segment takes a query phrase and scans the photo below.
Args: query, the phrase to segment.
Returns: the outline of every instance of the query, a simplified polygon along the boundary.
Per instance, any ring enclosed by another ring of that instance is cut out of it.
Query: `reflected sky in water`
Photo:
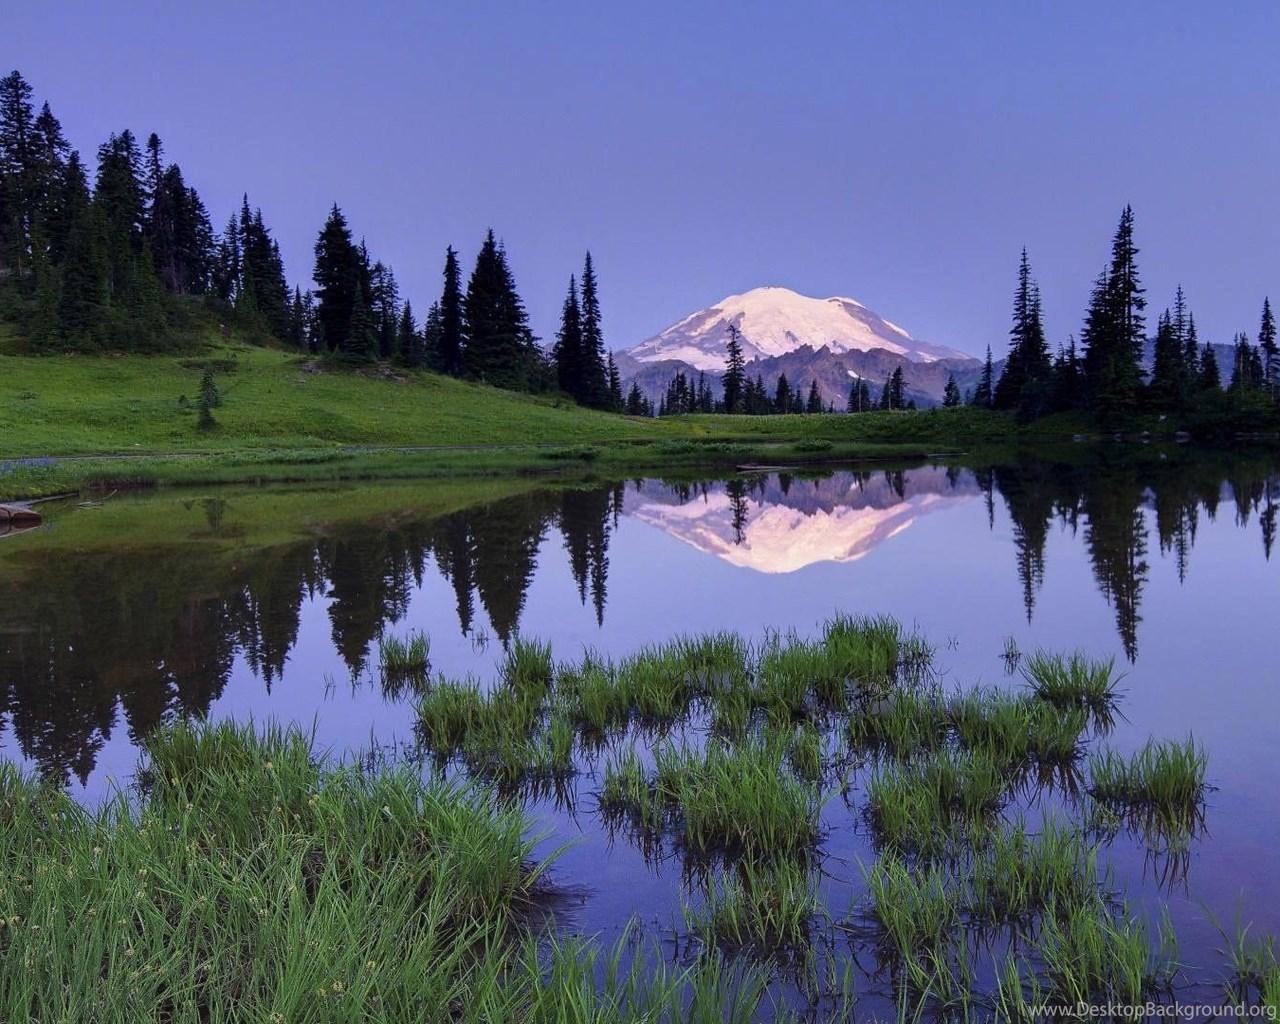
[[[617,656],[679,633],[731,629],[755,639],[771,629],[809,634],[835,611],[894,615],[932,640],[946,685],[1017,682],[1002,654],[1009,642],[1021,651],[1081,649],[1124,665],[1122,713],[1110,744],[1131,750],[1151,736],[1178,738],[1194,733],[1210,755],[1209,837],[1196,844],[1187,889],[1166,894],[1193,944],[1215,941],[1202,904],[1230,921],[1240,899],[1262,925],[1280,931],[1279,823],[1280,681],[1274,668],[1280,609],[1280,556],[1272,557],[1280,490],[1280,465],[1266,457],[1118,459],[1102,454],[1085,463],[927,466],[751,476],[709,481],[642,480],[579,488],[531,490],[441,516],[419,513],[413,500],[373,524],[340,522],[349,490],[325,496],[334,521],[319,517],[304,534],[261,540],[249,518],[253,493],[161,494],[127,498],[100,510],[53,509],[49,529],[0,540],[0,743],[6,756],[38,768],[92,801],[134,771],[139,737],[177,713],[292,721],[314,728],[320,746],[340,753],[413,740],[410,704],[382,692],[377,669],[377,636],[426,630],[434,673],[489,677],[506,641],[517,633],[550,640],[559,659],[593,649]],[[585,836],[561,868],[603,894],[582,911],[587,929],[617,926],[625,882],[646,871],[635,850],[608,843],[584,815]],[[165,542],[112,534],[111,517],[143,510],[166,520]],[[1141,851],[1119,848],[1114,858],[1120,879],[1142,887]],[[81,538],[82,516],[105,517]],[[668,889],[655,906],[674,907]]]

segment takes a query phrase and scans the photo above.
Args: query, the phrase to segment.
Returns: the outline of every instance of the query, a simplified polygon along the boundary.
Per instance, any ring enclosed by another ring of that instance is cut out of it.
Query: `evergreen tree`
[[[446,251],[443,292],[438,306],[439,334],[437,343],[434,347],[438,369],[448,375],[461,376],[463,370],[464,324],[460,269],[456,253],[450,245]]]
[[[1212,344],[1206,342],[1201,356],[1199,378],[1200,387],[1205,391],[1221,389],[1221,375],[1215,351]]]
[[[1264,302],[1258,338],[1258,346],[1262,354],[1265,386],[1267,390],[1273,398],[1280,398],[1280,349],[1277,345],[1277,335],[1276,326],[1268,298],[1264,298]]]
[[[11,267],[20,281],[30,269],[31,236],[34,219],[34,199],[33,170],[35,166],[35,121],[31,87],[17,70],[0,79],[0,267]]]
[[[417,368],[422,366],[424,362],[422,336],[418,331],[410,303],[406,301],[403,307],[397,324],[396,345],[397,358],[404,367]]]
[[[943,407],[953,408],[961,405],[961,396],[959,388],[953,374],[949,374],[947,382],[944,390]]]
[[[740,412],[745,389],[745,363],[740,340],[740,333],[736,325],[730,324],[728,328],[729,338],[726,348],[726,369],[721,378],[724,395],[724,407],[726,412],[731,414]]]
[[[441,351],[442,337],[443,332],[441,311],[439,302],[435,302],[430,306],[423,328],[423,358],[425,366],[436,371],[443,371]]]
[[[1043,328],[1038,288],[1032,278],[1028,255],[1024,247],[1021,255],[1013,318],[1009,356],[995,390],[993,403],[996,408],[1014,410],[1033,415],[1044,409],[1050,370],[1050,358]]]
[[[465,335],[464,362],[468,375],[483,382],[508,389],[521,390],[529,386],[535,346],[523,304],[516,291],[505,253],[490,229],[477,258],[464,301]]]
[[[972,398],[972,405],[982,408],[992,408],[994,400],[994,370],[991,349],[988,344],[986,354],[983,371],[978,384],[975,388]]]
[[[783,372],[779,377],[776,386],[774,401],[774,411],[778,414],[785,414],[790,411],[792,400],[790,387],[786,376]]]
[[[589,251],[585,256],[581,289],[581,352],[582,402],[597,408],[608,408],[612,401],[607,373],[598,294],[598,283]]]
[[[562,309],[561,323],[553,349],[553,356],[559,389],[581,403],[587,398],[583,370],[583,338],[581,312],[575,277],[571,275],[567,294]]]
[[[379,345],[377,326],[371,311],[364,301],[363,289],[357,288],[354,293],[351,316],[343,345],[340,351],[343,358],[348,361],[358,363],[374,362],[378,357]]]
[[[101,341],[109,302],[107,262],[101,250],[98,211],[92,206],[85,173],[76,153],[68,163],[65,185],[65,200],[68,229],[67,252],[62,268],[60,292],[57,309],[57,334],[67,347],[83,349],[94,347]]]
[[[646,401],[643,394],[640,389],[638,382],[633,381],[626,403],[626,414],[632,416],[642,416],[647,414]]]
[[[609,402],[608,408],[612,411],[620,411],[623,406],[623,393],[620,373],[611,350],[607,355],[606,366],[608,384]]]
[[[1133,239],[1133,212],[1126,205],[1113,240],[1110,266],[1094,287],[1083,333],[1085,378],[1092,407],[1104,421],[1111,421],[1135,409],[1142,380],[1141,364],[1145,342],[1144,319],[1145,300],[1139,278],[1136,260],[1138,252]]]
[[[823,412],[823,406],[821,394],[816,379],[811,382],[806,404],[806,412],[812,414]]]
[[[352,349],[349,340],[357,294],[361,299],[360,258],[344,215],[335,202],[316,243],[313,277],[317,287],[316,319],[325,345],[330,352],[340,351],[347,353]],[[363,350],[364,338],[355,347]],[[367,313],[363,313],[362,324],[367,320]]]

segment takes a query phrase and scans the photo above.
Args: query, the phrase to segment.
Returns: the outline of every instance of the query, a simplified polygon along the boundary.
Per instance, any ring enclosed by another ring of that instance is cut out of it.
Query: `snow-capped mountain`
[[[780,357],[806,345],[816,351],[825,348],[834,354],[880,350],[909,362],[926,364],[943,359],[971,359],[964,353],[914,340],[905,329],[883,318],[850,297],[813,298],[782,287],[762,287],[722,299],[718,303],[690,315],[628,351],[630,358],[642,363],[670,360],[683,362],[699,370],[720,372],[724,367],[729,325],[738,327],[746,361]]]

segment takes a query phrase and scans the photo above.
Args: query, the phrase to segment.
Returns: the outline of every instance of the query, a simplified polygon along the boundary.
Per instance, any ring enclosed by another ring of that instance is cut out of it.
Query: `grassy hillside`
[[[771,417],[697,416],[655,420],[585,411],[564,399],[513,394],[428,373],[338,368],[300,355],[235,343],[223,343],[183,356],[0,356],[0,499],[38,496],[102,485],[288,480],[330,480],[520,472],[617,471],[768,461],[816,461],[886,454],[912,455],[1032,437],[1005,416],[970,410]],[[201,374],[212,367],[222,399],[211,430],[200,429],[197,408]],[[1034,427],[1040,437],[1070,435],[1078,424],[1045,421]]]

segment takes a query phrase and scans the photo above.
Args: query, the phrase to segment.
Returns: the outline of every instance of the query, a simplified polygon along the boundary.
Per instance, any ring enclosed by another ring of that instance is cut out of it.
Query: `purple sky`
[[[1280,295],[1280,4],[1267,0],[1229,2],[917,3],[444,3],[294,4],[48,3],[11,5],[0,18],[0,68],[19,67],[87,156],[111,130],[156,131],[221,225],[246,190],[281,243],[292,280],[309,280],[313,237],[335,199],[376,255],[389,262],[420,314],[437,293],[443,248],[452,242],[469,263],[490,224],[505,240],[537,333],[551,337],[568,276],[589,246],[598,262],[608,344],[626,348],[724,295],[767,283],[857,298],[918,336],[973,352],[1005,345],[1019,247],[1029,247],[1054,343],[1075,331],[1123,203],[1135,205],[1141,266],[1152,306],[1164,307],[1181,280],[1204,335],[1225,342],[1239,328],[1255,332],[1263,294]]]

